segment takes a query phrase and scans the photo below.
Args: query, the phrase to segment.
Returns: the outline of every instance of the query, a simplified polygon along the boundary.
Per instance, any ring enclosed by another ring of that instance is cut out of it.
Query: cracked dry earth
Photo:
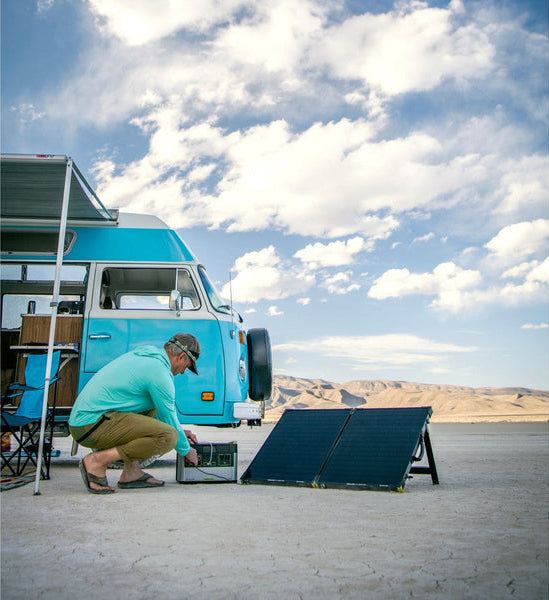
[[[417,475],[408,482],[403,493],[333,490],[272,486],[225,484],[180,485],[175,482],[175,455],[165,457],[147,470],[167,480],[165,488],[148,490],[122,490],[104,498],[86,493],[78,472],[77,459],[65,451],[52,467],[52,479],[41,483],[42,496],[34,496],[30,485],[2,493],[2,600],[98,598],[129,599],[298,599],[429,598],[542,600],[548,598],[549,494],[549,428],[547,423],[493,424],[431,424],[431,436],[441,484],[433,487],[429,476]],[[243,472],[273,426],[256,429],[221,430],[198,428],[199,438],[210,441],[239,441],[239,475]],[[109,479],[115,483],[120,472],[109,471]]]

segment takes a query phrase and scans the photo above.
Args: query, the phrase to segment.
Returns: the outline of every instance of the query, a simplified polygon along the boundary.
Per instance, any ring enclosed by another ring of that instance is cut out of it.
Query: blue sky
[[[547,125],[548,5],[538,1],[375,2],[367,0],[204,0],[200,3],[181,0],[2,0],[2,152],[70,154],[107,206],[130,212],[154,213],[180,232],[226,296],[231,271],[233,300],[248,327],[267,327],[271,335],[275,373],[343,382],[355,379],[384,379],[473,386],[523,386],[548,390],[548,332],[549,244]]]

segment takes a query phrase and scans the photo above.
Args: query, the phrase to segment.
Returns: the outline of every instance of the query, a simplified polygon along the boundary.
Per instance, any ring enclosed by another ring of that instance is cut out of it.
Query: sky
[[[157,215],[181,234],[226,298],[231,296],[247,327],[267,327],[271,338],[275,374],[344,382],[357,379],[381,379],[480,387],[521,386],[549,390],[548,2],[532,0],[467,1],[295,0],[1,0],[1,151],[7,153],[71,155],[106,207]]]

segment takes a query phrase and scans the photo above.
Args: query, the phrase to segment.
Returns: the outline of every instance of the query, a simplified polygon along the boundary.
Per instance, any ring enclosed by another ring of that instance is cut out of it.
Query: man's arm
[[[184,456],[193,465],[197,465],[197,457],[196,450],[190,447],[189,440],[197,444],[197,438],[189,431],[189,439],[186,431],[184,431],[177,417],[175,406],[175,388],[173,383],[173,379],[167,377],[162,383],[158,382],[149,389],[150,396],[156,409],[156,417],[163,422],[174,427],[178,433],[178,438],[175,449],[178,453]]]

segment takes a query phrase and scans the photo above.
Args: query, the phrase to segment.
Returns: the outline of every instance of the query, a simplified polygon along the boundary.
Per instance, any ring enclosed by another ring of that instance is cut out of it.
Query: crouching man
[[[108,465],[121,459],[125,464],[118,483],[118,488],[138,488],[163,486],[164,482],[143,471],[138,461],[154,456],[162,455],[174,449],[192,465],[197,465],[197,453],[188,443],[198,443],[192,432],[183,430],[176,415],[174,377],[188,369],[197,375],[196,363],[200,353],[199,341],[189,333],[177,333],[166,342],[163,349],[152,346],[142,346],[119,357],[102,368],[87,384],[76,399],[69,420],[70,432],[77,443],[94,451],[83,458],[79,465],[82,477],[88,491],[95,494],[109,494],[115,492],[115,488],[109,486],[106,475]]]

